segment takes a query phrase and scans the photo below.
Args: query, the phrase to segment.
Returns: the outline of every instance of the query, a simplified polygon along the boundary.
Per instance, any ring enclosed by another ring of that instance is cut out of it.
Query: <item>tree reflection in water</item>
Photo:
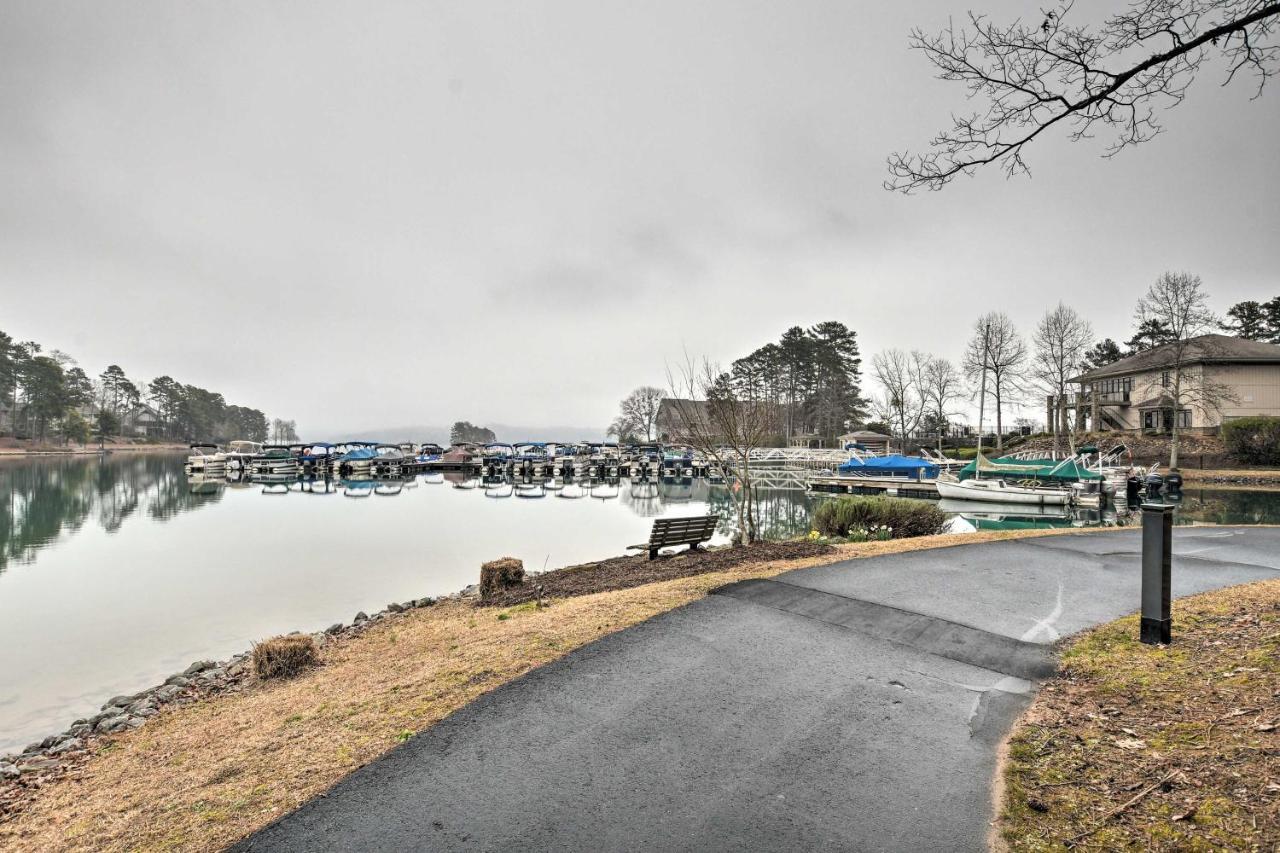
[[[72,535],[92,519],[102,530],[113,534],[140,510],[149,518],[162,522],[181,512],[220,500],[224,486],[220,481],[203,485],[189,482],[184,474],[181,455],[140,453],[93,456],[23,459],[0,462],[0,573],[11,563],[31,563],[40,551],[64,533]]]
[[[1180,523],[1202,522],[1229,525],[1274,524],[1280,521],[1280,491],[1220,489],[1215,490],[1186,489],[1178,506],[1177,515]]]

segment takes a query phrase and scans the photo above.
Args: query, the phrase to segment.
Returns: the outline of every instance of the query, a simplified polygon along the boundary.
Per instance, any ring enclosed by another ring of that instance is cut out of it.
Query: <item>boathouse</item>
[[[859,449],[878,454],[887,454],[891,437],[880,433],[868,430],[859,430],[839,436],[837,446],[842,449]]]

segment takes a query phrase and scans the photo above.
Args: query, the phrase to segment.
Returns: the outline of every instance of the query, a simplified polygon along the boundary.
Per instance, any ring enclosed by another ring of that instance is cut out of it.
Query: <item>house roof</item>
[[[664,398],[659,405],[657,419],[660,424],[680,430],[687,430],[691,428],[708,429],[717,428],[712,422],[713,413],[708,401],[676,398]],[[743,403],[744,411],[762,417],[779,418],[780,406],[774,403],[757,402],[759,403]]]
[[[1154,397],[1133,404],[1139,409],[1148,408],[1167,408],[1171,407],[1173,403],[1171,395],[1162,392],[1162,393]]]
[[[659,417],[664,415],[671,416],[680,416],[683,412],[691,415],[698,413],[705,414],[707,404],[705,400],[696,400],[676,398],[664,398],[659,403]]]
[[[1189,339],[1186,343],[1186,364],[1251,362],[1256,363],[1280,363],[1280,346],[1257,341],[1217,334],[1208,334]],[[1068,381],[1075,382],[1090,382],[1100,379],[1158,370],[1167,366],[1172,358],[1173,344],[1164,344],[1079,375]]]

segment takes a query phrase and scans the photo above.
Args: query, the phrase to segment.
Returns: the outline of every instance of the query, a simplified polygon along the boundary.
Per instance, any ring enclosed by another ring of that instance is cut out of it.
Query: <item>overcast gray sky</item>
[[[1034,178],[1009,181],[993,170],[935,193],[903,198],[880,189],[890,151],[921,145],[964,105],[958,86],[934,80],[924,59],[906,48],[911,26],[937,30],[960,8],[945,3],[722,2],[65,2],[0,0],[0,330],[67,350],[95,373],[115,361],[137,380],[165,373],[298,422],[305,436],[343,428],[466,420],[530,424],[607,424],[621,395],[639,383],[663,384],[665,362],[688,350],[728,362],[796,325],[838,318],[859,332],[865,357],[889,345],[958,357],[975,315],[1004,308],[1026,331],[1059,295],[1087,315],[1101,335],[1127,338],[1134,300],[1166,268],[1200,273],[1220,312],[1237,300],[1280,294],[1280,91],[1249,103],[1250,84],[1223,89],[1215,67],[1166,118],[1167,135],[1107,162],[1101,144],[1048,140],[1027,151]],[[975,0],[975,7],[1005,19],[1038,5]],[[1077,14],[1097,21],[1109,4],[1084,2]]]

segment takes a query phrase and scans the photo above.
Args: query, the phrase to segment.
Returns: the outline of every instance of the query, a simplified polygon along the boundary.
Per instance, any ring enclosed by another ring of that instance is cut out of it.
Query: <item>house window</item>
[[[1157,428],[1156,412],[1152,410],[1142,412],[1142,420],[1143,428],[1146,429],[1153,430]]]
[[[1192,425],[1192,412],[1188,409],[1183,409],[1178,411],[1178,424],[1179,428],[1190,428]]]
[[[1170,385],[1170,375],[1169,371],[1163,371],[1161,377],[1161,384],[1163,388],[1168,388]]]

